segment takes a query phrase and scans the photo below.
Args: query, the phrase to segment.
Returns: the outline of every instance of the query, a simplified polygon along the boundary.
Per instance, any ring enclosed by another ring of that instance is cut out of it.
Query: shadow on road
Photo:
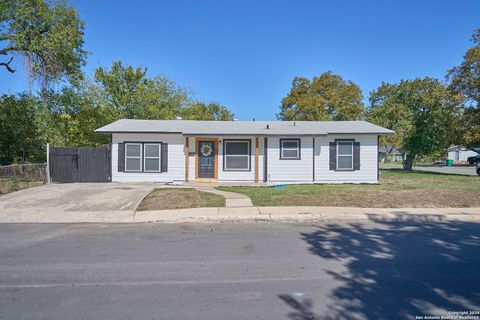
[[[314,232],[301,234],[302,239],[310,245],[309,252],[327,260],[332,259],[341,263],[344,268],[340,270],[324,269],[334,280],[336,285],[328,297],[327,311],[320,314],[314,312],[314,301],[283,294],[278,296],[293,310],[287,316],[293,320],[314,319],[414,319],[416,315],[429,315],[452,311],[480,310],[480,224],[465,222],[384,222],[377,224],[364,224],[330,225],[317,228]]]

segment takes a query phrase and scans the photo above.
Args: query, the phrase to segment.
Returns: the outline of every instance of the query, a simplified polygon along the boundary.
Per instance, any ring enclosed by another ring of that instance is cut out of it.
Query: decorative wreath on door
[[[201,154],[206,157],[211,155],[213,150],[212,151],[212,146],[209,144],[202,144],[201,148],[200,149]]]

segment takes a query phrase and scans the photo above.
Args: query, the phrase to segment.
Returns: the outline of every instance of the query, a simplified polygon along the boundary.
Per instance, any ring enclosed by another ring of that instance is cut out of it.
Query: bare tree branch
[[[10,73],[14,73],[16,70],[10,67],[10,63],[13,61],[13,57],[12,56],[8,62],[0,62],[0,66],[4,66]]]

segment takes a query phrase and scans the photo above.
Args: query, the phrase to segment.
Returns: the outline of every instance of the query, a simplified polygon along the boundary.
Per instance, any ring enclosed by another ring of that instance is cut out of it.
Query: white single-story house
[[[452,146],[454,147],[450,147],[447,151],[447,158],[448,160],[452,160],[458,162],[466,162],[468,157],[478,155],[478,153],[474,151],[463,146]]]
[[[380,145],[379,148],[379,160],[382,162],[400,162],[404,160],[404,155],[402,151],[394,147],[389,145],[385,146]]]
[[[97,133],[111,134],[112,152],[112,181],[122,182],[126,181],[178,183],[195,182],[267,182],[275,184],[312,183],[379,183],[378,156],[378,139],[380,135],[392,134],[392,131],[365,121],[205,121],[183,120],[138,120],[122,119],[96,130]]]

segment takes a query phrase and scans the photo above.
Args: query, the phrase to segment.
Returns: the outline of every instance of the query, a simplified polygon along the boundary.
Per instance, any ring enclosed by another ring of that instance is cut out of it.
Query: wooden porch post
[[[189,181],[189,137],[185,137],[185,183],[188,183]]]
[[[259,181],[259,140],[257,136],[255,139],[255,183],[258,183]]]

